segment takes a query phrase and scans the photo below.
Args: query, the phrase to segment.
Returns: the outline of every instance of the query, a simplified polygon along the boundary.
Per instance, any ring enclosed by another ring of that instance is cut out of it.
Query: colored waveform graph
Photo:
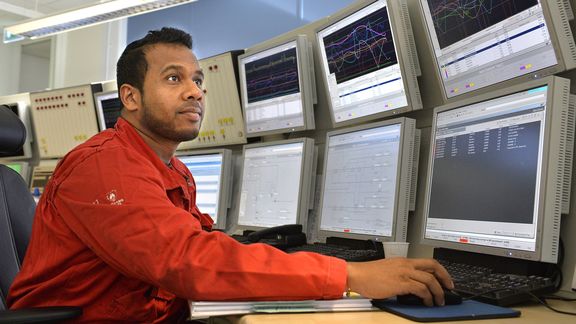
[[[300,92],[297,56],[296,48],[291,48],[286,50],[245,64],[247,91],[248,102],[252,103],[279,97]]]
[[[397,60],[390,23],[386,7],[384,7],[328,35],[323,38],[330,73],[335,75],[338,84],[387,67],[392,65],[397,64]]]
[[[444,48],[501,22],[521,12],[538,5],[538,0],[429,0],[428,4],[440,48]]]

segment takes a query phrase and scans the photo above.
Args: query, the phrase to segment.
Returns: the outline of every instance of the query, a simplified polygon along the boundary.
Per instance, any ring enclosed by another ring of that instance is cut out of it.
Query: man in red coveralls
[[[198,135],[204,111],[203,73],[193,52],[190,35],[177,29],[165,28],[150,32],[143,38],[128,45],[117,63],[118,92],[124,107],[115,128],[101,132],[67,154],[57,167],[38,205],[30,243],[22,269],[11,287],[7,301],[10,308],[57,305],[82,306],[83,314],[78,322],[176,322],[186,317],[187,300],[287,300],[340,298],[347,288],[371,298],[384,298],[396,295],[412,293],[422,297],[427,305],[443,303],[442,286],[454,288],[447,271],[432,259],[389,259],[360,263],[347,263],[343,260],[305,252],[288,254],[264,244],[242,245],[221,232],[211,232],[211,218],[198,210],[195,200],[195,183],[187,167],[173,156],[179,142],[193,139]]]

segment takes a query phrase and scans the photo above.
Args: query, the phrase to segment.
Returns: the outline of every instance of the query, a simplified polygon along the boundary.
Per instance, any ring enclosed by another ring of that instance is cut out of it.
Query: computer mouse
[[[397,303],[405,305],[424,305],[423,299],[413,294],[408,294],[402,295],[397,296]],[[451,291],[444,288],[445,305],[457,305],[462,303],[462,297]]]

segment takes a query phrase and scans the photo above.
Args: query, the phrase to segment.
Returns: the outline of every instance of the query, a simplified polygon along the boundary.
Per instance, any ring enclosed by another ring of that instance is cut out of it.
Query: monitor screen
[[[314,128],[313,101],[314,94],[313,66],[310,54],[308,50],[309,44],[305,35],[301,35],[288,42],[277,45],[260,44],[260,48],[248,49],[244,54],[239,56],[239,68],[242,102],[244,110],[247,136],[251,137],[269,134],[285,133]]]
[[[565,193],[565,183],[570,183],[571,171],[564,172],[572,160],[571,151],[566,150],[567,141],[572,141],[574,122],[567,122],[568,109],[569,79],[549,78],[546,82],[532,83],[508,92],[504,95],[486,96],[482,100],[436,109],[434,117],[427,191],[426,217],[424,239],[434,245],[540,261],[555,262],[556,258],[560,221],[560,206]]]
[[[323,80],[327,89],[332,120],[334,125],[343,125],[382,117],[421,108],[420,98],[416,76],[407,44],[407,36],[406,26],[394,17],[401,16],[400,9],[393,7],[394,3],[381,0],[367,6],[345,17],[335,17],[333,23],[317,32]]]
[[[349,238],[370,239],[382,241],[405,241],[406,237],[411,188],[414,174],[411,170],[415,167],[416,137],[415,120],[406,118],[399,118],[390,120],[327,133],[320,214],[319,239],[337,236]]]
[[[244,151],[238,220],[238,229],[259,229],[288,224],[302,224],[305,233],[306,228],[312,178],[313,172],[314,144],[312,139],[301,138],[297,139],[246,145]]]
[[[574,67],[574,49],[570,50],[572,54],[562,54],[569,51],[563,48],[565,44],[574,43],[568,23],[562,16],[563,6],[551,1],[531,0],[481,1],[422,0],[421,3],[432,49],[437,64],[436,68],[444,90],[445,98],[451,98],[522,76],[526,78],[516,80],[518,83],[564,70],[564,65]],[[568,28],[558,28],[564,22]]]
[[[94,98],[95,101],[99,127],[101,131],[109,128],[113,128],[121,114],[121,110],[123,106],[121,101],[118,96],[118,92],[116,90],[112,91],[95,93]]]
[[[198,152],[182,152],[176,157],[186,165],[192,174],[196,185],[196,204],[200,211],[210,215],[214,222],[214,228],[225,229],[226,223],[227,210],[230,205],[230,194],[232,177],[231,173],[232,169],[232,159],[230,150],[223,149]]]

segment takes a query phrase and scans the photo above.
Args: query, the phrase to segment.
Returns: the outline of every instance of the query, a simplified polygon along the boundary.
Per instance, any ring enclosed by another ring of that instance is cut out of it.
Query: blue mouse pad
[[[439,307],[433,307],[398,304],[395,299],[387,299],[385,300],[372,300],[373,305],[381,309],[408,319],[419,322],[427,322],[448,321],[482,319],[519,317],[521,312],[513,309],[487,304],[471,300],[466,300],[458,305],[450,305]]]

